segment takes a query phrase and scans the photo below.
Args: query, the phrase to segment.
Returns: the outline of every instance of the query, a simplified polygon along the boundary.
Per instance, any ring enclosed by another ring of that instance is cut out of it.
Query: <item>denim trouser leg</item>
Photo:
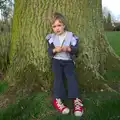
[[[78,85],[75,74],[75,69],[73,61],[68,61],[70,62],[66,62],[64,66],[64,73],[67,79],[68,87],[68,98],[79,98],[79,92]]]
[[[53,59],[52,67],[54,75],[54,99],[57,98],[66,99],[66,92],[64,86],[64,70],[62,64],[61,66],[61,61],[59,60]]]

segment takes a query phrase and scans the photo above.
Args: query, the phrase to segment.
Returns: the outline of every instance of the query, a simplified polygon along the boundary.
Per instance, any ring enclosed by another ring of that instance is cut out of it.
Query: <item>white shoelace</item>
[[[75,108],[75,109],[80,110],[80,107],[84,105],[82,104],[80,99],[77,98],[74,102]]]
[[[61,99],[56,99],[57,103],[57,105],[61,111],[64,107],[65,107],[62,102]]]

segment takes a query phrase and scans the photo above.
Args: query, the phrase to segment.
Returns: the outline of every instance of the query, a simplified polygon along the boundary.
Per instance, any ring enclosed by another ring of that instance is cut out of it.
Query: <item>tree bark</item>
[[[43,0],[33,0],[19,0],[15,0],[15,7],[13,23],[12,36],[11,48],[10,55],[10,66],[6,75],[5,81],[6,79],[10,85],[18,90],[27,91],[44,90],[48,90],[52,88],[53,76],[51,70],[51,62],[48,57],[47,48],[47,43],[44,37],[51,31],[51,27],[48,21],[50,15],[54,12],[59,12],[66,16],[68,21],[69,31],[73,32],[80,37],[80,41],[79,48],[80,52],[78,57],[76,60],[76,68],[78,75],[79,73],[78,79],[80,83],[80,87],[86,90],[99,90],[104,89],[111,90],[107,84],[107,82],[102,75],[108,70],[112,69],[117,67],[118,68],[120,64],[120,60],[118,56],[114,52],[106,39],[104,33],[102,17],[102,9],[101,0],[56,0]]]
[[[9,48],[11,36],[9,32],[4,31],[3,33],[0,33],[0,72],[1,74],[5,72],[7,68],[9,61],[8,59],[9,55],[8,57],[9,52]]]

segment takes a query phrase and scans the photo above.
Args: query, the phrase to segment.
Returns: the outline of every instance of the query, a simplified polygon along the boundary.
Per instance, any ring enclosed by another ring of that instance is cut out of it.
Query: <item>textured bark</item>
[[[3,32],[5,33],[0,33],[0,73],[5,72],[6,71],[9,60],[8,59],[9,48],[11,36],[9,32]]]
[[[50,59],[48,58],[47,49],[47,43],[45,37],[51,30],[51,29],[48,23],[48,19],[52,12],[60,12],[67,17],[68,20],[69,30],[73,32],[80,37],[80,52],[78,57],[76,61],[76,68],[80,76],[78,76],[81,86],[87,90],[106,89],[110,88],[106,85],[107,81],[100,75],[107,69],[111,69],[108,64],[113,64],[113,66],[116,62],[118,67],[119,59],[115,54],[108,42],[105,39],[103,28],[102,17],[102,11],[101,0],[96,0],[98,1],[92,0],[54,0],[41,0],[15,0],[15,9],[13,23],[12,37],[10,57],[11,64],[5,79],[9,82],[9,86],[17,87],[18,89],[29,90],[33,90],[38,89],[47,90],[51,87],[53,79],[51,69]],[[111,57],[115,61],[110,61]]]

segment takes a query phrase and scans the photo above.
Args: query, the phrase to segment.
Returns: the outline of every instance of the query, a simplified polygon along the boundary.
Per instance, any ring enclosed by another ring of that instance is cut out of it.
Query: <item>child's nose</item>
[[[56,30],[59,30],[59,27],[57,27]]]

